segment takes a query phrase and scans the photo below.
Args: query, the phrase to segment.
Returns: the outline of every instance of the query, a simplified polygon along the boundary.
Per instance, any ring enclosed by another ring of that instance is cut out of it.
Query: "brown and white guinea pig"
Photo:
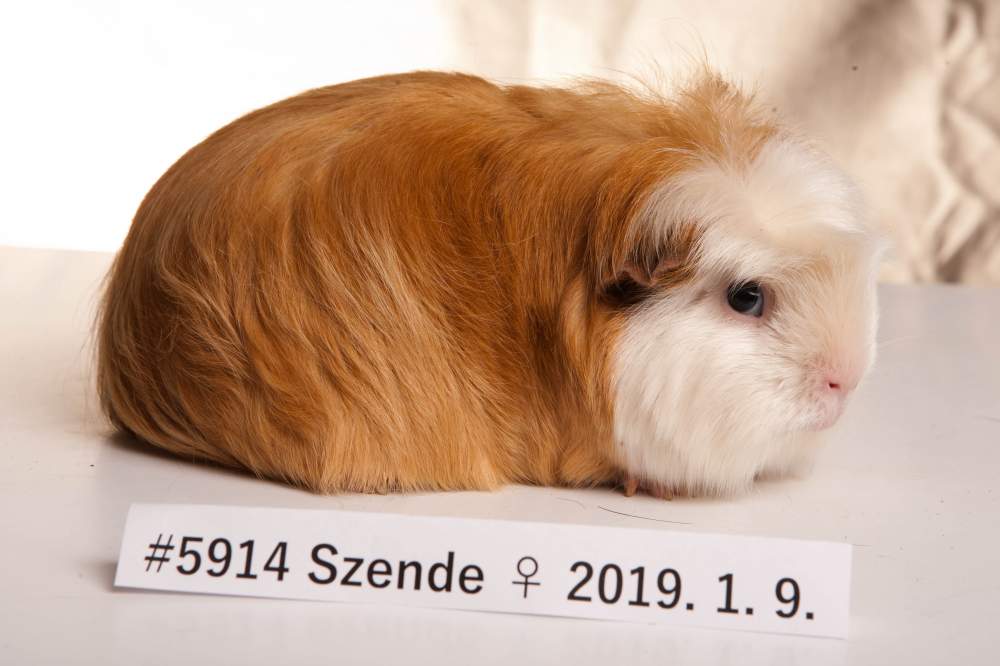
[[[668,99],[596,83],[572,89],[500,86],[472,76],[424,72],[367,79],[306,92],[249,114],[213,134],[174,164],[145,197],[110,275],[99,321],[98,380],[103,409],[118,428],[185,457],[215,461],[322,492],[493,488],[506,483],[639,486],[655,494],[731,494],[748,489],[756,477],[792,472],[807,462],[873,360],[876,313],[875,275],[880,243],[861,215],[855,187],[829,159],[757,110],[751,99],[708,72]]]

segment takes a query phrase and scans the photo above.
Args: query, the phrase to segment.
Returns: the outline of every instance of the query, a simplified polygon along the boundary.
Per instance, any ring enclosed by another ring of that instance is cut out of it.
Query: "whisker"
[[[879,350],[886,346],[897,343],[902,341],[906,341],[919,339],[919,336],[915,335],[907,335],[885,340],[880,340],[876,341],[876,346]]]

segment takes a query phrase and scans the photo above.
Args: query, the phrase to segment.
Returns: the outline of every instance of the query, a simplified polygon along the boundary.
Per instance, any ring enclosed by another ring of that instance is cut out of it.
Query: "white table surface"
[[[95,295],[111,257],[105,254],[0,248],[0,664],[284,663],[587,664],[702,663],[715,664],[998,664],[1000,641],[1000,290],[938,287],[883,287],[880,358],[872,375],[856,397],[814,473],[809,478],[760,484],[751,495],[730,501],[629,499],[614,492],[512,487],[499,492],[377,496],[317,496],[239,474],[184,462],[108,436],[91,387],[89,335]],[[840,640],[502,614],[114,590],[112,582],[123,524],[131,502],[199,503],[344,509],[589,523],[840,541],[855,544],[850,639]],[[650,519],[684,521],[691,526],[667,525]]]

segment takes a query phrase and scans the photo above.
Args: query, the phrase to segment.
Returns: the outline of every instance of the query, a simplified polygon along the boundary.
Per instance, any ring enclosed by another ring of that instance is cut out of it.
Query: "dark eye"
[[[764,293],[759,283],[755,282],[745,282],[741,283],[735,283],[728,288],[727,298],[728,302],[732,309],[739,313],[751,316],[758,317],[762,315],[764,304]]]

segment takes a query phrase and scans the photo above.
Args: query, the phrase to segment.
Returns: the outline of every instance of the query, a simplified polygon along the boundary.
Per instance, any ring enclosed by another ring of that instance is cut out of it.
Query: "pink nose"
[[[842,413],[849,394],[857,385],[858,379],[847,373],[830,371],[820,376],[816,397],[819,413],[816,422],[812,425],[812,429],[821,430],[831,427],[839,418]]]
[[[837,394],[846,395],[851,392],[857,387],[858,381],[858,377],[843,373],[828,373],[825,378],[825,387],[830,391]]]

